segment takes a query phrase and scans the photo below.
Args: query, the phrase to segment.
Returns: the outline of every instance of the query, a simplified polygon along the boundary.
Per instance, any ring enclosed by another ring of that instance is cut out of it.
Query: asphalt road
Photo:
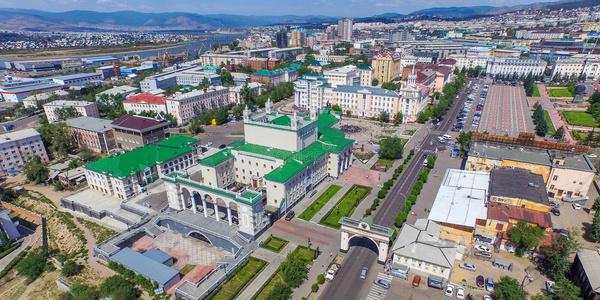
[[[374,216],[374,223],[393,228],[395,218],[404,205],[413,185],[416,181],[419,173],[423,168],[423,155],[427,154],[429,158],[436,148],[444,148],[437,142],[436,138],[451,129],[466,99],[466,88],[462,87],[459,98],[450,109],[439,126],[433,126],[424,138],[420,148],[416,151],[415,155],[391,190],[387,200],[383,202]],[[377,256],[375,252],[368,249],[369,242],[362,238],[357,245],[363,247],[351,247],[342,264],[340,270],[333,280],[325,289],[319,298],[324,300],[335,299],[345,300],[350,299],[365,299],[376,275],[383,269],[377,263]],[[371,269],[366,280],[359,278],[360,271],[365,266]]]
[[[23,226],[19,226],[19,232],[26,237],[22,241],[22,245],[6,256],[0,259],[0,270],[2,270],[17,256],[28,247],[32,245],[37,239],[37,233]]]
[[[40,116],[44,115],[44,111],[42,110],[29,117],[22,118],[14,121],[5,122],[0,124],[0,133],[6,132],[2,126],[7,125],[14,125],[15,127],[16,128],[12,130],[19,130],[27,128],[30,128],[29,123],[36,121],[40,118]]]

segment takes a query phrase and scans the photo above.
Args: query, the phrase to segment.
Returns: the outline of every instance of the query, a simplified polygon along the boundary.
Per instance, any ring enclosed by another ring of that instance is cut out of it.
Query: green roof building
[[[182,172],[197,163],[197,151],[200,141],[194,138],[179,135],[175,135],[156,144],[152,144],[115,156],[102,159],[84,166],[89,187],[125,200],[134,197],[139,194],[144,186],[174,172]]]

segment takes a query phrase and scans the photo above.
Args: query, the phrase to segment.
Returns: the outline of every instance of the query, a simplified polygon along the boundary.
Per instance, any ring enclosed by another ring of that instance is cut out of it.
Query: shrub
[[[319,284],[323,284],[325,281],[324,275],[323,274],[319,274],[317,277],[317,281]]]
[[[400,174],[394,173],[392,177],[393,180],[398,180],[396,179],[400,176],[398,175]]]
[[[369,216],[369,214],[370,216],[372,212],[370,208],[366,210],[365,215]]]
[[[75,275],[79,273],[80,269],[80,265],[79,265],[75,262],[71,260],[67,260],[63,265],[61,272],[62,277],[63,276],[70,277]]]
[[[375,211],[377,207],[378,206],[374,204],[376,203],[372,203],[371,208],[370,206],[371,211]]]
[[[316,293],[319,289],[318,283],[317,285],[316,283],[311,286],[311,291],[314,293]]]
[[[416,196],[411,194],[408,198],[407,201],[407,203],[415,204],[417,199],[417,197]]]
[[[407,216],[407,214],[403,212],[400,212],[397,217],[396,216],[395,223],[396,227],[401,227],[406,220]]]
[[[377,197],[380,198],[385,198],[385,197],[387,193],[387,191],[382,189],[382,190],[379,191]]]
[[[414,149],[411,149],[409,153],[410,156],[412,157],[415,153]]]
[[[373,203],[375,204],[375,206],[379,206],[380,202],[380,200],[376,198],[376,200],[375,198]]]

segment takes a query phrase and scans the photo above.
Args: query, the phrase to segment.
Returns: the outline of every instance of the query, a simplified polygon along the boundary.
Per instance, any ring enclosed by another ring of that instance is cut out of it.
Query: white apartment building
[[[31,128],[15,131],[0,135],[0,176],[6,176],[10,174],[18,172],[23,169],[24,165],[32,159],[36,154],[40,157],[43,163],[49,161],[48,156],[40,134],[35,130]]]
[[[520,39],[531,39],[535,40],[544,39],[560,39],[564,38],[564,32],[560,31],[539,31],[523,30],[519,30],[515,32],[515,38]]]
[[[464,67],[466,69],[478,67],[486,68],[488,60],[490,56],[490,49],[481,47],[474,47],[468,49],[466,53],[461,55],[451,55],[447,58],[454,59],[456,62],[455,67],[461,69]]]
[[[331,102],[331,98],[332,90],[329,85],[327,80],[322,75],[314,74],[306,74],[294,82],[294,101],[296,106],[305,109],[319,109],[327,106],[327,104]]]
[[[584,74],[586,79],[597,80],[600,78],[600,55],[594,54],[577,54],[567,59],[557,59],[555,63],[552,75],[553,77],[556,75],[574,77],[578,77]]]
[[[122,102],[123,104],[124,110],[128,112],[132,111],[136,114],[139,114],[143,111],[149,112],[152,111],[158,114],[162,113],[165,114],[167,113],[166,97],[157,96],[147,93],[143,93],[145,94],[141,94],[129,97],[128,99]]]
[[[202,66],[209,66],[220,67],[222,63],[226,65],[229,64],[243,64],[247,57],[244,55],[218,54],[202,54],[199,59]]]
[[[62,90],[55,91],[36,94],[26,97],[22,100],[24,107],[29,108],[37,108],[38,103],[42,103],[42,105],[51,101],[51,98],[55,98],[57,100],[65,100],[69,98],[69,92]]]
[[[239,104],[243,102],[243,99],[241,95],[241,91],[244,86],[242,85],[237,85],[239,86],[228,87],[229,92],[228,99],[229,103],[235,104]],[[267,89],[266,85],[259,82],[251,82],[247,84],[249,88],[253,90],[255,95],[256,96],[261,95],[260,94]]]
[[[71,86],[82,86],[89,82],[94,82],[101,81],[102,79],[100,74],[90,73],[80,73],[76,74],[52,77],[38,78],[32,80],[13,82],[0,85],[0,99],[4,101],[15,102],[20,102],[25,98],[31,95],[31,92],[47,92],[56,91],[69,88]]]
[[[91,117],[100,118],[98,108],[96,103],[92,102],[81,101],[77,101],[57,100],[43,105],[46,116],[49,122],[52,123],[59,121],[58,111],[63,109],[74,108],[78,115],[75,117],[87,116]]]
[[[359,73],[360,81],[360,85],[363,86],[371,86],[374,76],[374,69],[370,67],[366,66],[357,66],[358,71]]]
[[[526,76],[531,73],[533,76],[543,75],[546,68],[547,62],[543,60],[525,59],[521,59],[509,57],[490,57],[487,64],[486,70],[486,74],[491,76],[502,75],[510,75],[515,74],[518,76]]]
[[[356,66],[345,66],[339,68],[323,71],[323,76],[327,81],[333,89],[339,85],[352,85],[350,86],[360,85],[361,81],[360,78],[360,74]]]
[[[190,85],[197,86],[205,78],[209,79],[211,85],[221,85],[221,77],[213,72],[206,72],[203,67],[197,66],[187,66],[181,68],[160,73],[155,75],[149,76],[140,82],[141,91],[145,93],[153,90],[160,89],[166,90],[177,85]]]
[[[184,124],[197,115],[203,110],[219,109],[221,107],[229,105],[229,92],[228,88],[221,86],[207,88],[206,92],[203,90],[197,90],[187,93],[177,93],[166,99],[167,109],[168,112],[177,118],[178,124]]]
[[[134,94],[139,93],[139,89],[135,87],[125,85],[123,86],[117,86],[97,94],[96,96],[96,100],[100,100],[102,96],[102,95],[113,96],[119,95],[119,94],[125,99],[129,96]]]
[[[334,62],[343,62],[349,59],[349,57],[344,55],[330,55],[312,54],[317,61]],[[296,56],[296,61],[301,61],[305,60],[307,54],[303,54]]]

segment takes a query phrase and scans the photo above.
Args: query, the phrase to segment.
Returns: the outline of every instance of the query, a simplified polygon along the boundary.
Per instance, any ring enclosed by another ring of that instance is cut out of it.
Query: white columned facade
[[[218,222],[219,220],[219,216],[218,201],[214,201],[215,217],[216,221]]]
[[[228,220],[230,227],[232,224],[232,219],[231,208],[228,206],[227,208]]]
[[[202,197],[203,211],[204,209],[203,213],[204,211],[204,217],[208,217],[207,210],[206,197]]]

